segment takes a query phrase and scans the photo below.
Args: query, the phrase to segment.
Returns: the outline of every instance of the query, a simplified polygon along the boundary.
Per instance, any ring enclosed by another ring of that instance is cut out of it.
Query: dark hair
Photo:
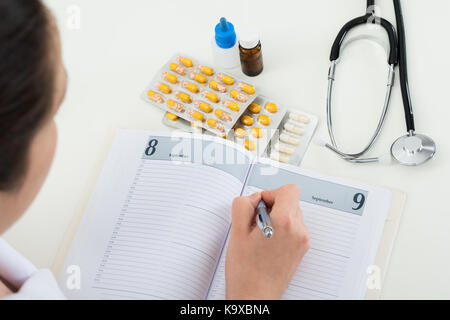
[[[53,103],[54,77],[55,72],[52,63],[49,12],[40,0],[0,0],[0,191],[8,191],[21,185],[27,169],[30,145],[36,133],[51,113]]]

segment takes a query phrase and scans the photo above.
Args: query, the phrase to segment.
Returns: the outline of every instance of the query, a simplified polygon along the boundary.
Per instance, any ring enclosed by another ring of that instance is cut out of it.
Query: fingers
[[[256,193],[248,197],[239,197],[234,199],[232,207],[232,221],[233,227],[238,230],[245,231],[250,231],[255,222],[255,211],[257,206],[261,199],[261,193]]]
[[[272,211],[279,212],[288,212],[295,215],[300,199],[300,188],[296,185],[290,184],[292,185],[286,185],[276,190],[264,191],[260,194],[262,198],[268,206],[272,207]]]

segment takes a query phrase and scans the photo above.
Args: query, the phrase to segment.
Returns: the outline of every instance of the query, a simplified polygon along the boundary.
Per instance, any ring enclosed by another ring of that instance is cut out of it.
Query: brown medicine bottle
[[[260,38],[257,30],[251,29],[244,29],[239,35],[239,47],[241,66],[243,73],[249,76],[253,77],[259,75],[263,70],[263,61]]]

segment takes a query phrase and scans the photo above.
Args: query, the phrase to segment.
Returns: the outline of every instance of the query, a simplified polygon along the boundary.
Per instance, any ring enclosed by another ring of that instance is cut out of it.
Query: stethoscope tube
[[[375,0],[367,0],[366,15],[354,19],[345,24],[338,34],[333,44],[330,56],[331,63],[328,76],[327,113],[327,123],[331,144],[325,142],[324,146],[345,160],[354,163],[386,162],[393,157],[401,164],[411,166],[419,165],[427,161],[433,157],[436,151],[436,146],[433,140],[426,136],[415,133],[414,117],[409,88],[407,67],[405,31],[403,17],[400,0],[393,0],[398,32],[391,23],[384,19],[376,16],[374,8]],[[346,36],[351,29],[355,27],[367,23],[377,23],[384,28],[388,35],[390,47],[388,60],[389,68],[389,73],[384,105],[382,111],[377,127],[367,146],[361,152],[355,153],[346,153],[340,150],[337,144],[333,128],[332,115],[332,99],[333,85],[335,81],[336,66],[339,58],[342,45]],[[394,82],[395,68],[399,63],[401,91],[405,114],[405,120],[408,134],[398,139],[393,143],[390,154],[375,158],[362,158],[372,147],[380,134],[386,118]]]

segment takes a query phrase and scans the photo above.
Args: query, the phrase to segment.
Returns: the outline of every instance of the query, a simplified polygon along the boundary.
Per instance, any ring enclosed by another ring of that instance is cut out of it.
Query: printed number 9
[[[358,193],[354,195],[353,200],[356,205],[357,203],[357,207],[352,209],[356,211],[357,210],[361,209],[364,205],[365,201],[365,197],[364,194],[360,193]]]
[[[158,140],[154,139],[153,139],[149,141],[148,147],[145,152],[146,155],[148,156],[152,156],[156,151],[156,147],[158,143]]]

